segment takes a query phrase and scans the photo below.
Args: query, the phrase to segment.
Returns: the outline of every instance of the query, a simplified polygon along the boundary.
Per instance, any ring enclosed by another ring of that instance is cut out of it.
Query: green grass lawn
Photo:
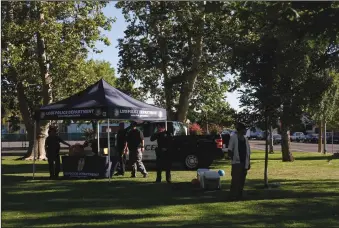
[[[339,227],[339,160],[333,160],[329,163],[326,156],[315,153],[293,153],[297,160],[292,163],[281,163],[281,153],[270,155],[269,168],[269,176],[270,182],[281,182],[280,187],[268,190],[263,188],[264,152],[254,152],[252,156],[252,168],[249,173],[245,189],[246,200],[239,202],[227,202],[230,179],[230,168],[229,161],[217,161],[212,168],[225,170],[226,176],[222,178],[223,191],[205,192],[192,186],[190,182],[197,174],[193,171],[173,171],[173,178],[174,184],[153,184],[155,177],[155,172],[151,170],[149,178],[145,179],[140,178],[130,179],[128,175],[124,177],[116,177],[109,184],[107,180],[47,180],[47,162],[38,162],[36,180],[32,180],[32,164],[25,161],[16,161],[14,157],[2,157],[2,227],[149,227],[160,226],[185,227]]]

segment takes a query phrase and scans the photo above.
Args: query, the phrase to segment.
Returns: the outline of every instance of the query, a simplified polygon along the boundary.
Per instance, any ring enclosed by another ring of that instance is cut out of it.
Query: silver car
[[[281,141],[282,139],[280,134],[273,134],[273,143],[274,145],[281,144]],[[270,137],[269,135],[267,139],[268,141],[269,143]]]

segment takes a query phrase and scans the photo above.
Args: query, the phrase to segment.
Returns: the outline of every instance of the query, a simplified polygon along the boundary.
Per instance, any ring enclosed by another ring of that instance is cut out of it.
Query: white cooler
[[[201,183],[203,176],[204,172],[209,171],[209,169],[198,169],[197,172],[197,181],[198,179],[200,183]]]
[[[205,171],[201,177],[200,184],[201,187],[206,190],[216,190],[221,189],[220,175],[215,171]]]

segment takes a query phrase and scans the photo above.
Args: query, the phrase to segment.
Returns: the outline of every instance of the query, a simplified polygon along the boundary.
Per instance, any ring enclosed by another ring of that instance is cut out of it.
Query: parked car
[[[336,132],[333,136],[333,144],[339,144],[339,133],[336,134]],[[326,140],[327,144],[332,144],[332,134],[328,135],[327,134]]]
[[[317,134],[307,134],[306,136],[305,134],[305,138],[304,142],[311,143],[318,143],[318,141],[319,135]]]
[[[248,139],[252,139],[263,140],[264,138],[264,133],[261,131],[250,131],[249,134]]]
[[[305,140],[305,136],[303,132],[297,132],[293,133],[290,137],[290,139],[291,141],[302,142]]]
[[[280,134],[273,134],[273,143],[274,145],[281,144],[281,141],[282,139]],[[270,138],[270,134],[267,139],[269,142]]]
[[[221,134],[229,134],[231,136],[236,133],[236,130],[228,129],[224,130]]]

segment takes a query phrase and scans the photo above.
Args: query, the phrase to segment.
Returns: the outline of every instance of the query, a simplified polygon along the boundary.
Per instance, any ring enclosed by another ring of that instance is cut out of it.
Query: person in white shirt
[[[241,123],[237,123],[236,129],[237,133],[231,136],[229,143],[228,149],[229,157],[231,158],[232,168],[231,174],[232,178],[230,192],[231,200],[241,200],[243,195],[243,190],[247,174],[247,172],[250,168],[250,156],[251,152],[249,142],[245,136],[246,132],[246,126]]]

